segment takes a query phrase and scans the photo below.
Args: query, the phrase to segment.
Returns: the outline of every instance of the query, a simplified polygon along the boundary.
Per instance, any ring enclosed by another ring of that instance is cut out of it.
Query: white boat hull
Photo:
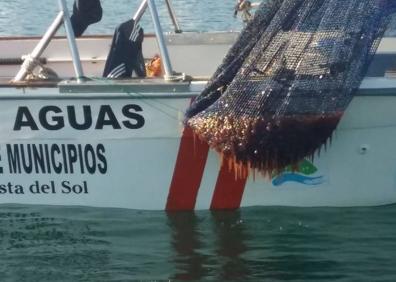
[[[214,209],[277,205],[296,206],[359,206],[391,204],[396,202],[396,123],[396,96],[359,96],[354,99],[336,133],[330,146],[314,160],[310,171],[295,172],[266,179],[258,175],[236,180],[233,172],[220,167],[220,159],[218,155],[183,130],[182,120],[184,111],[201,85],[192,86],[191,92],[182,93],[180,98],[173,96],[113,94],[104,95],[105,99],[96,94],[80,94],[60,95],[49,88],[46,93],[39,89],[26,96],[20,93],[12,96],[0,95],[0,152],[1,160],[0,203],[59,205],[75,205],[153,210]],[[86,117],[92,117],[92,124],[88,122],[85,129],[74,129],[67,115],[71,108],[75,109],[77,122],[83,125]],[[88,106],[92,113],[84,118],[83,105]],[[109,109],[115,114],[116,120],[109,113]],[[380,114],[372,109],[382,109]],[[122,112],[126,106],[128,114]]]
[[[148,80],[135,82],[131,89],[118,85],[118,91],[103,91],[108,85],[99,79],[96,85],[68,87],[67,83],[60,87],[47,88],[15,87],[3,83],[0,93],[0,204],[73,205],[154,210],[229,209],[252,206],[369,206],[396,203],[396,79],[375,77],[364,79],[359,95],[354,98],[333,138],[331,145],[312,161],[307,160],[300,171],[286,173],[266,179],[258,175],[236,180],[234,173],[221,165],[219,156],[185,130],[182,123],[185,109],[204,86],[204,82],[172,84]],[[168,45],[175,69],[196,76],[210,76],[235,38],[235,34],[205,35],[194,34],[169,37]],[[110,37],[101,38],[84,38],[79,41],[85,70],[88,75],[99,76],[109,47],[99,40],[109,42]],[[52,43],[44,55],[48,60],[48,65],[64,76],[73,76],[73,71],[69,57],[65,55],[66,42],[63,38]],[[0,40],[2,56],[10,58],[29,52],[37,41],[32,39]],[[384,39],[377,53],[386,55],[394,54],[394,39]],[[19,65],[0,67],[0,78],[10,78],[16,73]],[[154,38],[152,38],[146,41],[148,58],[156,52]],[[70,111],[75,114],[76,125],[69,119]],[[371,73],[382,73],[384,69],[376,68]]]

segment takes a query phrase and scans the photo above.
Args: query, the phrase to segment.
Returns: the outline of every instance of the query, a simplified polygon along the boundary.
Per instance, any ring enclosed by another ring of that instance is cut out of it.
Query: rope
[[[39,60],[33,57],[29,54],[29,55],[22,56],[22,58],[24,61],[21,67],[27,74],[31,74],[36,67],[41,64],[40,63]]]

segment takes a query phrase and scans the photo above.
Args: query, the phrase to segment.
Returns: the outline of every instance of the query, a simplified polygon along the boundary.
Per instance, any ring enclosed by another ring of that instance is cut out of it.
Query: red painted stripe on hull
[[[207,143],[203,142],[196,138],[194,138],[191,128],[185,128],[182,136],[174,173],[169,192],[167,201],[166,210],[172,211],[183,210],[193,210],[195,207],[197,196],[203,175],[209,151],[209,147]]]
[[[247,176],[245,177],[240,177],[236,178],[234,171],[229,169],[227,165],[224,162],[220,170],[215,189],[212,200],[211,207],[212,210],[225,210],[238,209],[241,203],[247,180]]]

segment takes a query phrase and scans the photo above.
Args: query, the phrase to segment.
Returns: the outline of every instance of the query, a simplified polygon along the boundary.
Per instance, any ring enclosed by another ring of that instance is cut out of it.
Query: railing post
[[[175,33],[180,33],[183,31],[180,28],[179,24],[177,20],[176,14],[173,8],[173,6],[171,2],[171,0],[165,0],[169,14],[175,29]]]
[[[154,0],[147,0],[154,26],[155,32],[161,55],[162,60],[163,62],[165,73],[165,80],[172,80],[174,77],[174,73],[172,68],[168,51],[163,34],[156,6]]]
[[[147,8],[148,4],[147,6],[147,0],[143,0],[140,5],[138,9],[133,17],[133,20],[136,22],[134,23],[138,23],[145,12]]]
[[[34,61],[40,58],[43,53],[49,44],[51,40],[58,30],[62,24],[63,20],[63,12],[61,11],[57,16],[44,35],[32,52],[25,60],[16,76],[13,81],[18,82],[23,81],[26,77],[29,71],[35,66]]]
[[[13,81],[15,82],[19,82],[24,80],[29,72],[33,71],[34,67],[37,65],[37,61],[43,53],[58,30],[63,23],[65,27],[66,34],[73,62],[73,64],[77,80],[79,83],[84,77],[80,57],[70,19],[70,15],[67,8],[66,0],[59,0],[59,5],[61,10],[53,22],[35,48],[26,58],[19,71]],[[133,18],[135,22],[139,21],[148,7],[149,7],[153,22],[156,36],[165,72],[164,78],[167,80],[172,80],[176,78],[174,73],[172,67],[168,51],[164,37],[157,10],[154,0],[143,0],[138,10],[135,14]],[[165,0],[176,32],[181,32],[170,0]]]
[[[76,74],[77,81],[80,83],[84,76],[81,63],[79,54],[73,29],[71,24],[70,17],[65,0],[59,0],[59,2],[60,8],[63,13],[63,20],[69,46],[73,62],[74,69]]]

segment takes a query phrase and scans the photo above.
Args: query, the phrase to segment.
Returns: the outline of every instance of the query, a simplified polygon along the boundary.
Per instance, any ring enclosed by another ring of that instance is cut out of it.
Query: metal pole
[[[175,12],[172,5],[171,0],[165,0],[165,2],[167,6],[169,14],[175,28],[175,33],[182,33],[182,30],[181,30],[178,22],[177,19]]]
[[[66,32],[68,42],[71,53],[74,68],[76,75],[77,81],[80,83],[84,76],[81,63],[79,54],[73,29],[71,24],[70,17],[65,0],[59,0],[60,9],[63,11],[63,20]]]
[[[154,0],[147,0],[154,26],[155,32],[161,55],[163,62],[165,73],[165,79],[167,80],[171,80],[174,75],[171,64],[170,59],[165,41],[160,23],[159,18]]]
[[[49,44],[51,40],[54,36],[62,24],[63,20],[63,12],[61,11],[57,16],[44,35],[32,52],[26,60],[30,60],[30,62],[39,59]],[[18,82],[19,81],[23,81],[26,77],[28,73],[28,68],[26,67],[29,62],[26,62],[26,64],[24,63],[14,79],[14,81]]]
[[[133,19],[135,22],[136,25],[138,23],[145,12],[147,8],[147,0],[143,0],[140,5],[137,11],[133,17]]]

